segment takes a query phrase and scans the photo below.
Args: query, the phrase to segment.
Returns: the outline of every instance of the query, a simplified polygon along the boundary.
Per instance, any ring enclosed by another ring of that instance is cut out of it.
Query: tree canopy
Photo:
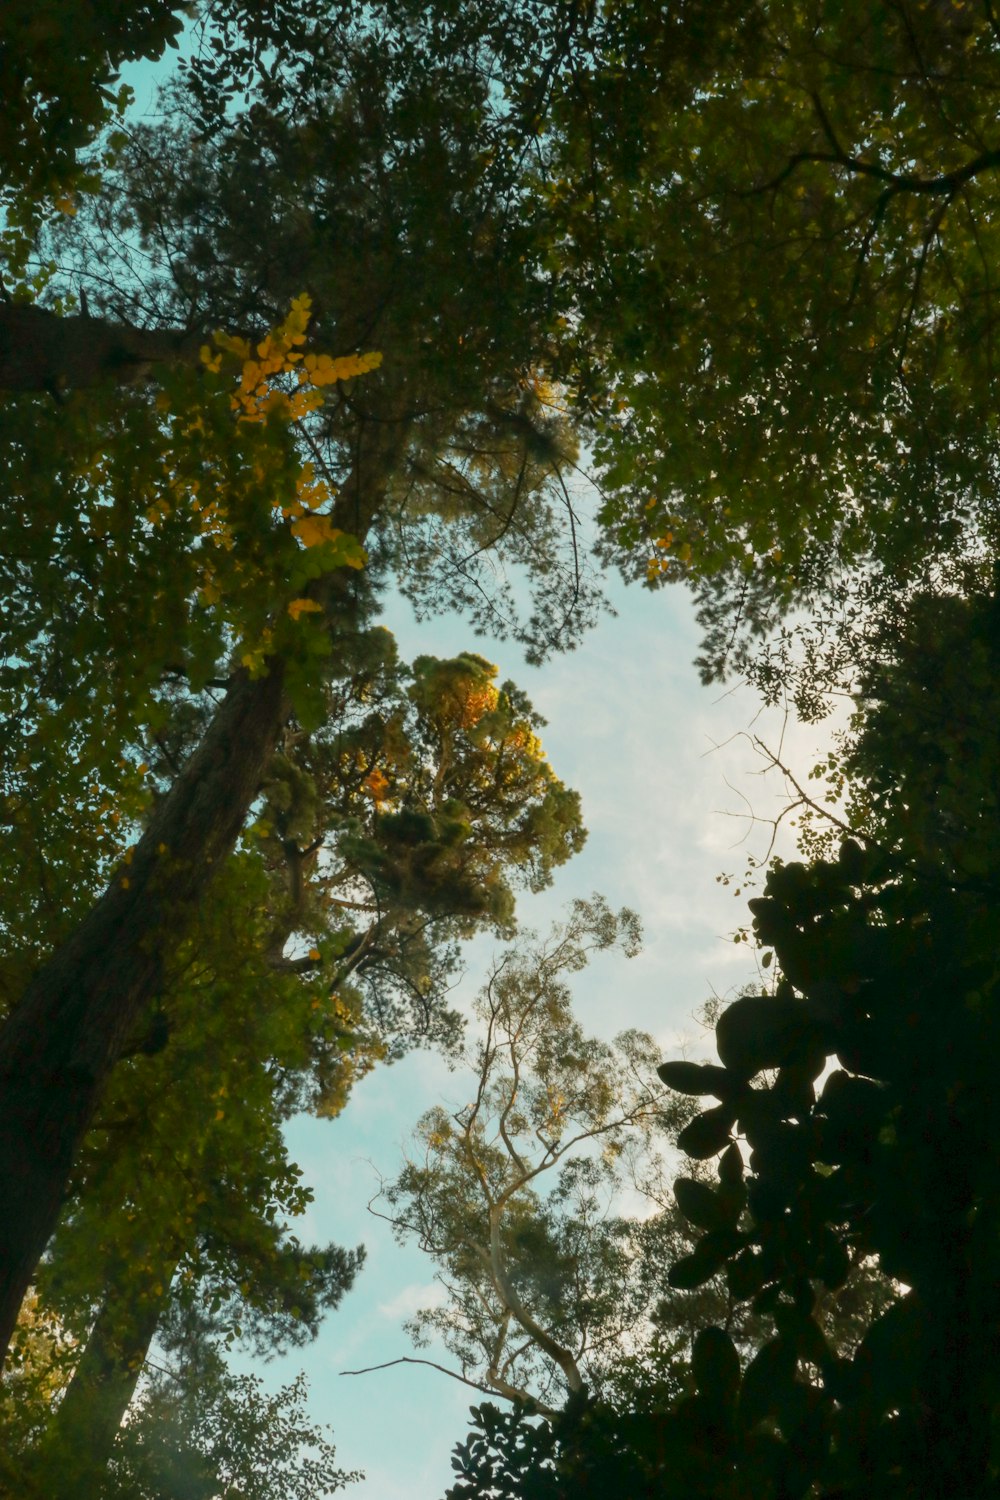
[[[582,59],[565,103],[573,165],[590,169],[594,201],[580,202],[572,170],[549,186],[573,226],[570,244],[580,267],[599,255],[602,275],[583,283],[585,317],[600,323],[615,351],[614,391],[621,413],[598,437],[607,555],[655,585],[676,576],[694,581],[707,631],[703,669],[713,676],[740,661],[739,642],[774,623],[790,605],[814,606],[840,577],[885,576],[892,591],[968,563],[987,569],[995,547],[996,373],[992,352],[995,311],[993,226],[997,167],[993,99],[998,71],[998,34],[991,6],[904,3],[825,6],[764,1],[745,7],[683,5],[671,13],[613,5],[602,10],[591,60]]]
[[[609,1044],[587,1035],[572,1015],[568,977],[585,966],[593,951],[619,949],[631,957],[638,946],[638,921],[627,909],[615,915],[600,898],[579,902],[545,940],[528,943],[526,935],[497,961],[472,1013],[480,1034],[466,1058],[473,1100],[455,1112],[437,1106],[418,1123],[412,1156],[399,1176],[383,1185],[375,1212],[389,1219],[399,1240],[414,1239],[431,1257],[447,1299],[441,1307],[419,1311],[408,1325],[419,1348],[440,1335],[462,1379],[552,1416],[568,1395],[594,1386],[628,1341],[645,1337],[652,1295],[635,1268],[644,1231],[614,1214],[614,1200],[627,1180],[642,1184],[652,1213],[667,1197],[659,1146],[683,1115],[655,1079],[656,1048],[650,1036],[626,1031]]]
[[[816,716],[830,686],[855,692],[856,719],[825,768],[845,797],[834,835],[808,830],[802,860],[772,866],[752,915],[772,988],[736,998],[717,1023],[718,1065],[663,1064],[664,1085],[718,1103],[685,1122],[678,1144],[698,1164],[676,1181],[669,1220],[674,1294],[726,1286],[680,1364],[654,1338],[637,1362],[603,1360],[666,1254],[588,1216],[595,1191],[619,1182],[624,1134],[693,1112],[648,1082],[653,1045],[629,1031],[614,1050],[575,1027],[550,950],[507,962],[483,1002],[475,1106],[423,1122],[425,1157],[388,1190],[391,1209],[445,1267],[454,1295],[439,1328],[480,1385],[548,1412],[548,1423],[481,1412],[459,1484],[573,1485],[715,1496],[990,1495],[996,1483],[993,1097],[997,378],[993,357],[998,26],[989,4],[945,3],[580,4],[220,0],[189,8],[11,4],[0,21],[0,439],[4,453],[0,521],[0,934],[0,1348],[11,1347],[8,1484],[41,1494],[269,1493],[257,1460],[241,1471],[217,1440],[235,1411],[253,1454],[313,1440],[294,1383],[273,1407],[225,1373],[224,1350],[240,1336],[267,1350],[301,1343],[352,1283],[360,1252],[298,1241],[293,1224],[309,1201],[281,1132],[297,1109],[336,1116],[365,1072],[422,1041],[460,1050],[462,1022],[446,999],[462,941],[483,930],[513,935],[516,890],[540,891],[584,840],[580,803],[546,762],[532,705],[478,650],[402,663],[377,611],[396,588],[425,616],[457,605],[475,630],[518,643],[533,663],[576,643],[601,606],[574,477],[589,464],[601,492],[597,559],[651,585],[685,581],[701,609],[705,678],[745,670],[764,691]],[[180,57],[155,121],[133,122],[119,70],[172,44]],[[581,1139],[607,1138],[609,1158],[567,1164],[554,1202],[536,1195],[538,1173],[559,1163],[571,1105]],[[573,943],[628,935],[629,920],[580,906]],[[274,1471],[288,1487],[342,1483],[320,1438],[315,1465]],[[857,1340],[830,1323],[830,1297],[864,1287]],[[171,1377],[136,1386],[154,1336],[175,1359]]]
[[[516,223],[501,198],[517,180],[514,136],[493,181],[459,82],[486,88],[476,57],[439,98],[415,64],[398,57],[391,89],[374,68],[385,52],[372,29],[327,15],[340,69],[332,96],[318,74],[294,123],[257,68],[253,122],[238,111],[202,143],[182,101],[156,144],[164,191],[157,208],[147,190],[149,142],[140,128],[105,153],[101,185],[61,164],[62,266],[25,282],[19,244],[9,243],[10,297],[0,312],[6,499],[3,547],[5,815],[3,1025],[4,1340],[33,1277],[59,1332],[56,1420],[11,1446],[11,1482],[81,1495],[121,1468],[119,1427],[153,1334],[172,1315],[208,1317],[211,1338],[296,1342],[348,1286],[359,1258],[334,1247],[300,1247],[287,1224],[308,1202],[281,1142],[281,1122],[305,1104],[334,1115],[365,1069],[420,1037],[452,1044],[456,1019],[442,1003],[458,941],[484,925],[510,930],[515,883],[538,889],[583,840],[578,802],[546,764],[528,700],[478,654],[404,667],[371,617],[389,568],[405,571],[431,603],[442,590],[498,621],[514,596],[483,589],[496,550],[545,572],[544,601],[517,632],[538,651],[573,638],[587,594],[562,467],[574,449],[557,397],[539,386],[552,315],[515,251]],[[170,202],[213,265],[233,264],[197,307],[163,275],[155,219]],[[263,224],[309,193],[327,204],[301,231],[306,260],[256,282]],[[456,199],[426,285],[399,260],[407,244],[432,245],[450,191]],[[441,293],[462,256],[512,278],[468,277],[476,308]],[[257,43],[216,54],[231,81],[260,59]],[[124,253],[95,272],[103,234],[122,232]],[[387,196],[374,169],[390,147],[399,156]],[[92,86],[123,56],[96,50]],[[213,201],[221,217],[209,243],[199,219]],[[207,101],[200,62],[183,98]],[[569,571],[558,565],[561,528],[569,541]],[[31,1326],[14,1334],[17,1371]],[[198,1346],[179,1344],[187,1370]],[[128,262],[146,252],[144,279]]]

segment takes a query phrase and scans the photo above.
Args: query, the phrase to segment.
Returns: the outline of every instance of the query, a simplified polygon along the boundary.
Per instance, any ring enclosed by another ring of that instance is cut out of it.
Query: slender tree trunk
[[[507,1273],[500,1238],[500,1209],[493,1209],[490,1214],[490,1267],[496,1289],[503,1303],[517,1322],[531,1338],[560,1368],[570,1392],[579,1392],[585,1390],[585,1383],[572,1351],[560,1343],[532,1317],[521,1301]]]
[[[169,1294],[177,1257],[151,1249],[142,1267],[129,1267],[126,1280],[110,1284],[81,1358],[47,1428],[35,1465],[38,1481],[47,1500],[88,1500],[99,1495],[118,1432],[130,1403]]]
[[[184,935],[190,912],[205,897],[216,870],[231,851],[259,785],[287,710],[281,663],[275,661],[268,675],[256,681],[241,673],[219,709],[201,745],[153,816],[128,865],[121,865],[104,894],[70,938],[38,972],[0,1035],[0,1278],[0,1355],[5,1355],[20,1305],[58,1218],[74,1157],[94,1112],[103,1084],[143,1009],[157,994],[164,958]]]

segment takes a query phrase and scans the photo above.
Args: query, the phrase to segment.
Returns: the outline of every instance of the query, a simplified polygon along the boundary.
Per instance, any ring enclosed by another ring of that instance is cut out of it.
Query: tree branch
[[[355,1376],[374,1372],[402,1364],[423,1365],[434,1369],[464,1384],[485,1394],[500,1394],[523,1405],[529,1410],[545,1416],[553,1417],[558,1414],[556,1410],[519,1388],[510,1386],[498,1376],[492,1385],[473,1380],[447,1367],[427,1359],[409,1356],[402,1356],[370,1367],[338,1372],[343,1376]]]

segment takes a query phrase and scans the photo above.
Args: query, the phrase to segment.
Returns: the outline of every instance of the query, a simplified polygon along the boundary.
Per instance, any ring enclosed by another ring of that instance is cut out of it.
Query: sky
[[[628,1026],[651,1032],[667,1056],[711,1057],[713,1043],[695,1014],[708,998],[730,995],[756,975],[753,953],[731,935],[747,920],[746,889],[736,898],[748,852],[765,855],[771,829],[746,817],[749,807],[762,820],[775,817],[788,801],[781,777],[762,775],[763,763],[747,737],[756,734],[775,749],[783,735],[785,762],[804,777],[828,741],[829,730],[789,726],[778,711],[761,713],[758,700],[744,687],[703,688],[692,664],[699,638],[689,596],[679,587],[657,592],[611,584],[617,617],[603,619],[576,651],[531,669],[510,648],[478,638],[454,616],[416,626],[406,605],[392,600],[386,617],[406,657],[422,652],[443,656],[471,648],[487,656],[522,687],[548,722],[542,739],[556,774],[580,792],[589,836],[584,851],[560,870],[551,890],[518,903],[521,926],[545,929],[574,897],[600,891],[613,907],[632,906],[644,921],[645,943],[637,959],[600,954],[574,985],[575,1013],[589,1032],[607,1038]],[[469,1429],[468,1411],[477,1394],[433,1369],[406,1364],[360,1376],[340,1374],[413,1354],[402,1320],[434,1297],[433,1268],[419,1250],[396,1247],[389,1226],[367,1212],[379,1178],[397,1174],[411,1130],[424,1110],[436,1103],[463,1103],[463,1080],[432,1053],[418,1053],[391,1067],[379,1068],[358,1087],[339,1120],[297,1120],[288,1133],[292,1153],[315,1192],[314,1205],[296,1229],[302,1239],[367,1245],[367,1263],[341,1307],[329,1315],[315,1345],[261,1371],[269,1382],[307,1370],[312,1416],[332,1427],[340,1464],[367,1473],[358,1500],[440,1500],[451,1477],[450,1454]],[[456,997],[460,1006],[471,1002],[497,944],[482,938],[467,954],[467,975]],[[716,880],[721,873],[736,877],[728,887]],[[442,1350],[425,1353],[446,1363]]]
[[[753,953],[732,934],[749,920],[742,878],[748,854],[767,855],[772,820],[789,801],[781,776],[767,775],[749,737],[760,736],[802,780],[829,744],[831,725],[801,729],[739,686],[703,687],[692,664],[700,640],[690,597],[677,586],[653,593],[609,579],[608,592],[617,614],[603,617],[576,651],[529,668],[514,647],[478,637],[455,615],[417,624],[404,600],[389,599],[384,622],[395,632],[404,659],[423,653],[446,657],[471,648],[500,665],[500,679],[513,678],[548,722],[541,739],[557,776],[580,793],[589,836],[584,851],[558,872],[551,890],[519,901],[520,926],[545,930],[574,897],[602,893],[613,907],[630,906],[642,917],[646,943],[637,959],[600,954],[574,985],[575,1014],[589,1032],[608,1039],[627,1026],[651,1032],[668,1056],[712,1057],[711,1037],[696,1017],[705,1000],[730,995],[756,976]],[[435,1296],[432,1266],[419,1250],[395,1245],[389,1226],[367,1211],[380,1179],[398,1173],[411,1131],[422,1113],[434,1104],[463,1103],[462,1080],[434,1053],[419,1052],[364,1079],[336,1121],[298,1119],[288,1130],[290,1150],[316,1195],[310,1211],[292,1227],[304,1242],[367,1246],[367,1261],[355,1284],[310,1347],[254,1369],[271,1389],[307,1372],[312,1419],[331,1427],[341,1467],[365,1471],[366,1481],[345,1491],[359,1500],[441,1500],[452,1475],[450,1455],[468,1431],[474,1392],[435,1370],[409,1363],[358,1376],[341,1374],[415,1354],[401,1324]],[[497,945],[482,938],[466,952],[467,974],[452,1003],[470,1005]],[[136,92],[135,115],[151,114],[162,69],[141,65],[122,74]],[[787,856],[795,830],[785,825],[777,846]]]

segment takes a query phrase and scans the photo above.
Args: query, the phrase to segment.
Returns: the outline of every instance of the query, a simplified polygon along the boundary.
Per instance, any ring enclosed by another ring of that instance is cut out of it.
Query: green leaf
[[[750,1428],[777,1412],[786,1398],[794,1379],[796,1356],[794,1348],[780,1337],[764,1345],[750,1362],[744,1374],[740,1398],[740,1417],[744,1428]]]
[[[737,1143],[733,1141],[723,1153],[718,1164],[718,1173],[721,1183],[728,1187],[742,1184],[744,1179],[745,1171],[742,1154]]]
[[[681,1258],[669,1269],[667,1278],[670,1285],[678,1289],[689,1290],[702,1285],[720,1271],[727,1261],[745,1245],[745,1237],[734,1230],[720,1229],[709,1233],[702,1237],[695,1249],[690,1255]]]
[[[761,1253],[748,1246],[727,1266],[726,1273],[727,1284],[732,1295],[736,1301],[747,1301],[756,1296],[766,1282],[768,1274],[766,1261]]]
[[[698,1390],[707,1397],[714,1398],[729,1406],[735,1402],[740,1386],[741,1371],[739,1355],[729,1334],[717,1326],[710,1326],[699,1331],[695,1337],[692,1353],[692,1373]]]

